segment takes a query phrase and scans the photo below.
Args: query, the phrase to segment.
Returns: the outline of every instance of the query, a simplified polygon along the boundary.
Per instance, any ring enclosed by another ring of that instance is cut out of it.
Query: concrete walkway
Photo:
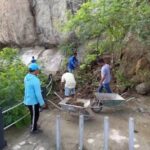
[[[149,97],[144,99],[139,97],[136,101],[133,101],[122,107],[121,110],[111,109],[105,109],[99,114],[93,114],[93,119],[85,121],[84,140],[84,150],[103,150],[103,122],[104,116],[109,116],[110,120],[110,127],[109,144],[110,150],[128,150],[128,120],[130,116],[134,117],[135,121],[135,133],[134,146],[135,150],[150,150],[150,132],[149,128],[150,122],[150,113],[148,113],[150,105]],[[34,135],[30,135],[28,128],[23,131],[19,131],[18,129],[13,129],[13,133],[9,130],[7,131],[6,138],[9,146],[4,150],[56,150],[55,139],[55,129],[56,117],[59,113],[61,116],[61,142],[62,150],[78,150],[79,125],[78,117],[74,117],[69,114],[65,112],[61,112],[55,109],[51,110],[42,111],[39,122],[42,129],[43,129],[43,133],[38,134]],[[139,105],[141,109],[142,107],[145,112],[140,112]]]

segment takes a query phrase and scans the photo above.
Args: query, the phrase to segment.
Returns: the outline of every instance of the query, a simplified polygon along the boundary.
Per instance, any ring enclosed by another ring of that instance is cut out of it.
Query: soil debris
[[[74,105],[84,107],[84,103],[83,102],[79,102],[75,99],[73,98],[69,100],[66,104]]]

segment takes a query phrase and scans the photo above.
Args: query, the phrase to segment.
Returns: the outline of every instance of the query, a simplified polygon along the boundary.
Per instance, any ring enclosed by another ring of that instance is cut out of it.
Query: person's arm
[[[100,86],[102,84],[106,77],[106,71],[102,69],[101,71],[101,75],[100,80],[101,78],[100,82]]]
[[[101,74],[100,86],[102,84],[106,77],[105,75],[102,76]]]
[[[35,79],[33,84],[35,93],[37,99],[39,104],[41,105],[39,106],[44,106],[45,104],[44,100],[42,96],[40,83],[39,79]]]
[[[76,67],[78,67],[80,63],[79,62],[77,58],[75,60]]]

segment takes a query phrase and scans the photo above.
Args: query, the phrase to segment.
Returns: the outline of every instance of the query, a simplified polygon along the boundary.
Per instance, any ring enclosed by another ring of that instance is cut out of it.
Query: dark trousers
[[[102,84],[100,87],[99,85],[98,92],[102,93],[100,92],[104,91],[102,90],[105,89],[107,93],[112,93],[112,91],[109,85],[109,83],[105,83],[107,84]]]
[[[29,111],[30,111],[31,119],[31,131],[33,131],[37,130],[37,124],[39,117],[39,108],[40,108],[39,104],[35,104],[37,105],[28,105]]]

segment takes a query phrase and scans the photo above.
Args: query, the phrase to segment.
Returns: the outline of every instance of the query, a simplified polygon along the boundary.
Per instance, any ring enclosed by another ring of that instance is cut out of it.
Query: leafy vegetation
[[[84,60],[84,63],[80,65],[80,69],[83,70],[87,67],[94,61],[96,60],[97,55],[95,54],[87,54]]]
[[[86,54],[83,64],[79,67],[83,70],[86,69],[89,64],[97,58],[95,57],[107,53],[114,52],[118,53],[118,50],[121,50],[125,45],[128,34],[132,34],[137,36],[139,40],[140,40],[146,45],[150,45],[150,4],[148,0],[99,0],[96,1],[90,0],[83,4],[79,10],[77,11],[75,15],[69,15],[69,19],[64,28],[64,31],[74,31],[79,39],[81,44],[88,41],[95,40],[91,47],[92,52]],[[133,87],[133,83],[127,81],[123,74],[118,70],[116,73],[117,84],[119,84],[124,87]],[[147,74],[145,72],[145,77]]]
[[[1,80],[0,89],[0,107],[4,108],[3,109],[3,110],[7,109],[16,104],[20,102],[22,102],[24,90],[23,81],[25,73],[26,75],[27,70],[26,68],[21,62],[17,56],[18,51],[16,50],[18,49],[5,48],[0,51],[0,69],[1,73],[0,74],[0,82]],[[22,117],[26,112],[26,111],[25,107],[16,108],[15,110],[5,114],[4,117],[5,125],[7,125],[11,123],[20,117]]]
[[[69,42],[65,43],[64,43],[60,45],[60,49],[63,50],[64,55],[67,56],[71,55],[72,53],[72,49],[74,48],[74,44],[72,43],[67,43]]]
[[[134,86],[132,81],[127,79],[124,75],[120,70],[116,70],[118,71],[115,71],[115,76],[117,80],[117,86],[119,86],[119,88],[128,89],[128,88],[132,88]]]
[[[67,23],[65,28],[67,31],[74,30],[80,39],[81,40],[85,40],[93,38],[95,38],[96,36],[98,44],[100,41],[100,47],[105,43],[111,43],[111,44],[107,44],[105,45],[107,46],[102,48],[106,48],[110,50],[114,50],[114,43],[120,43],[124,38],[127,32],[134,32],[139,35],[139,37],[148,43],[149,39],[149,32],[150,20],[149,15],[150,17],[149,1],[147,0],[97,0],[96,2],[90,1],[87,2],[82,5],[80,10],[78,11],[77,11],[76,15],[71,16],[69,21]],[[102,40],[100,40],[100,37],[103,37]],[[109,45],[111,46],[107,47]]]
[[[27,70],[27,69],[21,62],[17,56],[17,51],[18,50],[9,48],[5,48],[1,51],[0,52],[0,59],[1,63],[0,64],[0,68],[1,72],[0,77],[1,84],[0,85],[0,94],[1,106],[4,107],[5,105],[5,110],[7,106],[9,107],[14,104],[22,100],[23,92],[24,86],[23,88],[23,83],[24,75],[26,74]]]
[[[119,50],[123,47],[125,38],[128,32],[139,35],[138,36],[140,40],[141,39],[144,43],[149,45],[150,43],[150,28],[149,30],[150,24],[150,10],[149,1],[147,0],[99,0],[95,1],[89,0],[88,2],[84,3],[74,16],[69,15],[69,20],[66,24],[64,28],[65,31],[73,31],[75,32],[82,43],[90,39],[98,39],[95,43],[96,47],[95,51],[97,51],[96,53],[100,55],[104,53],[105,52],[111,52],[115,50]]]

